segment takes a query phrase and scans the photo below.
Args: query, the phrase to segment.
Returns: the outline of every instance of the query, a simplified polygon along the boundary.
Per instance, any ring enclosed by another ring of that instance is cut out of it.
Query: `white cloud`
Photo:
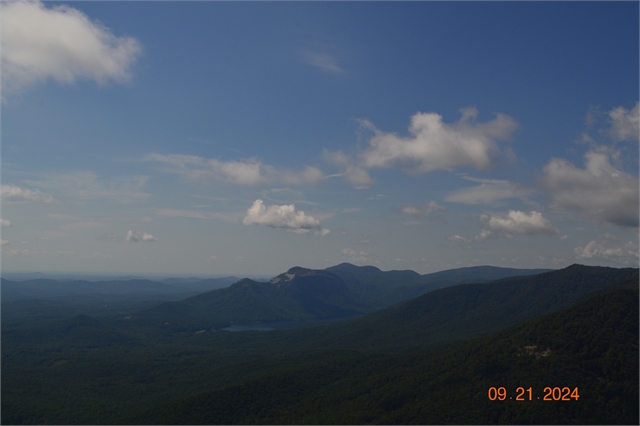
[[[283,170],[267,165],[256,159],[249,159],[238,161],[220,161],[216,159],[207,159],[195,156],[175,154],[170,155],[150,154],[145,156],[143,160],[163,163],[170,167],[168,171],[180,174],[186,179],[202,183],[217,182],[241,186],[259,186],[273,184],[300,185],[309,184],[317,184],[325,178],[323,172],[316,167],[306,166],[302,171]]]
[[[482,215],[481,218],[485,225],[485,229],[494,233],[502,234],[509,237],[513,234],[524,234],[528,235],[547,234],[557,233],[558,231],[551,223],[548,219],[544,218],[540,212],[532,211],[528,214],[518,210],[509,210],[508,214],[504,217],[496,216]]]
[[[132,37],[116,37],[107,28],[91,20],[79,10],[63,5],[47,8],[41,1],[31,1],[19,0],[3,2],[0,10],[2,29],[2,89],[12,91],[44,81],[51,78],[60,83],[71,83],[79,78],[90,79],[102,84],[109,80],[124,82],[130,79],[130,69],[141,52],[141,44]]]
[[[323,53],[314,52],[303,50],[301,53],[307,63],[318,68],[324,72],[334,74],[344,74],[345,72],[342,68],[338,66],[335,59],[331,56],[327,54]]]
[[[1,190],[2,198],[8,201],[27,202],[37,202],[50,204],[55,201],[53,197],[44,193],[37,189],[34,190],[22,188],[12,184],[1,185]]]
[[[131,230],[129,230],[126,235],[126,241],[129,242],[150,242],[157,241],[157,238],[151,234],[148,233]]]
[[[513,119],[503,114],[498,114],[494,120],[486,123],[476,123],[477,111],[473,108],[461,109],[462,117],[458,122],[451,124],[444,123],[441,115],[434,113],[418,113],[412,116],[409,130],[412,136],[407,138],[403,138],[391,133],[386,133],[376,129],[368,120],[361,123],[374,131],[375,135],[369,141],[370,147],[360,154],[360,162],[366,169],[376,167],[385,168],[401,166],[411,173],[418,174],[439,170],[450,170],[457,167],[469,167],[481,170],[488,170],[495,166],[500,156],[500,152],[496,140],[507,140],[518,125]]]
[[[283,228],[300,234],[307,233],[311,230],[316,230],[316,235],[327,235],[330,231],[321,228],[319,219],[306,215],[303,211],[296,211],[294,204],[288,205],[277,205],[265,206],[262,200],[258,199],[253,204],[248,210],[242,222],[245,225],[263,225],[275,228]]]
[[[404,206],[401,210],[402,213],[419,219],[438,211],[442,211],[446,210],[444,207],[431,200],[427,205],[423,206],[417,206],[412,204],[408,204]]]
[[[494,120],[483,123],[476,122],[477,111],[475,108],[463,108],[461,120],[451,124],[444,123],[441,115],[434,113],[417,113],[411,117],[410,137],[401,137],[395,134],[380,131],[369,120],[360,120],[361,126],[374,132],[374,136],[369,139],[367,148],[352,156],[348,156],[339,151],[335,152],[324,151],[324,161],[341,168],[341,175],[355,188],[368,188],[374,183],[369,174],[369,169],[399,167],[411,174],[421,174],[439,170],[450,170],[460,167],[468,167],[480,170],[488,170],[494,168],[505,158],[512,159],[514,155],[508,150],[502,153],[496,141],[509,139],[518,125],[516,121],[506,115],[498,113]]]
[[[607,154],[591,150],[585,156],[585,168],[581,169],[562,159],[552,158],[543,169],[542,183],[551,195],[551,205],[557,208],[575,212],[588,219],[598,222],[604,222],[623,227],[638,227],[639,215],[638,209],[639,203],[639,191],[638,178],[617,169],[611,165]]]
[[[0,227],[10,227],[12,226],[10,221],[6,219],[0,219]]]
[[[470,243],[474,241],[481,241],[491,236],[503,236],[508,238],[512,238],[513,234],[530,235],[554,234],[559,232],[548,219],[544,218],[540,212],[534,211],[528,213],[517,210],[510,210],[505,216],[493,215],[482,215],[480,219],[483,225],[480,233],[471,238],[467,238],[457,235],[452,236],[447,239],[454,243]]]
[[[524,197],[532,192],[532,190],[526,189],[519,184],[503,180],[480,179],[465,176],[462,178],[482,183],[477,186],[461,189],[450,194],[446,197],[446,201],[467,204],[490,204],[503,199]]]
[[[616,244],[603,236],[596,240],[592,240],[583,247],[579,246],[574,249],[574,254],[577,259],[587,259],[598,258],[615,261],[622,264],[637,264],[639,256],[638,249],[638,245],[632,242],[628,242],[623,245]]]
[[[620,107],[614,109],[609,112],[609,116],[611,120],[611,127],[610,132],[613,138],[620,141],[629,140],[638,141],[640,138],[640,116],[639,103],[636,103],[635,107],[630,110]]]
[[[118,178],[112,181],[99,181],[97,176],[93,173],[89,171],[82,171],[71,173],[50,175],[41,180],[31,180],[26,182],[63,195],[70,198],[84,200],[108,199],[124,203],[135,201],[140,201],[149,198],[150,194],[141,191],[146,185],[148,181],[148,176],[138,176]]]
[[[8,245],[9,243],[9,241],[2,239],[0,239],[0,245],[5,246],[3,245]]]
[[[463,237],[459,235],[456,235],[448,237],[448,240],[454,243],[468,243],[472,241],[473,240],[469,239]]]

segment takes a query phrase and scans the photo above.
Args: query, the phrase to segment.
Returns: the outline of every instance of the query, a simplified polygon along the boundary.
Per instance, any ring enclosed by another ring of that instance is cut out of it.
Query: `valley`
[[[111,293],[91,293],[76,283],[37,282],[2,282],[2,424],[62,423],[67,424],[310,424],[419,423],[423,424],[548,423],[597,423],[624,424],[637,421],[638,381],[638,269],[572,266],[559,270],[512,270],[490,267],[466,268],[422,276],[412,271],[387,271],[344,264],[321,271],[295,267],[265,283],[244,278],[223,287],[193,294],[193,285],[180,291],[155,284],[113,286]],[[508,403],[488,400],[487,388],[505,386],[512,392],[523,384],[541,391],[546,386],[572,386],[581,389],[579,401]]]

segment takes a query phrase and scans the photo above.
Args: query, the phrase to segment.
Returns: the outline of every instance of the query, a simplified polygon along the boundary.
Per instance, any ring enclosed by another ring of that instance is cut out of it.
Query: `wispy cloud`
[[[232,222],[237,222],[241,219],[241,215],[227,214],[220,213],[214,212],[210,212],[195,210],[185,210],[164,208],[158,210],[157,213],[159,216],[170,217],[179,217],[201,219],[211,219],[222,220]]]
[[[446,197],[446,201],[467,204],[491,204],[503,199],[516,198],[521,198],[531,194],[533,190],[525,188],[519,184],[505,180],[481,179],[463,176],[464,179],[476,182],[480,182],[480,185],[461,189],[450,194]]]
[[[351,263],[372,263],[372,260],[368,257],[369,255],[365,252],[361,252],[363,251],[358,252],[350,248],[345,248],[342,250],[342,254],[347,257],[348,261]]]
[[[328,54],[324,53],[315,52],[307,50],[302,50],[301,53],[306,63],[313,66],[318,68],[324,72],[332,74],[344,74],[345,72],[342,68],[337,65],[335,58]]]
[[[361,166],[357,165],[350,161],[346,155],[340,151],[335,152],[331,152],[325,149],[323,152],[323,159],[330,164],[337,166],[341,169],[341,173],[336,176],[343,176],[347,182],[357,189],[365,189],[373,185],[373,180],[365,169]]]
[[[2,21],[2,90],[15,91],[51,78],[59,83],[71,83],[79,78],[90,79],[102,84],[109,80],[123,82],[130,79],[132,66],[141,52],[141,45],[136,39],[129,37],[117,37],[101,24],[90,21],[88,17],[78,10],[65,5],[48,8],[40,1],[17,0],[19,1],[2,2],[0,13]]]
[[[60,226],[60,229],[64,231],[68,231],[76,229],[83,229],[101,227],[105,225],[103,224],[98,222],[92,221],[82,221],[80,222],[76,222],[71,224],[63,225]]]
[[[239,161],[220,161],[216,159],[207,159],[196,156],[176,154],[168,155],[148,154],[142,160],[162,163],[167,166],[167,171],[178,174],[189,180],[201,183],[222,183],[240,186],[261,186],[275,184],[296,185],[317,184],[325,178],[323,172],[316,167],[308,166],[299,171],[280,169],[263,163],[256,159],[247,159]]]
[[[12,249],[7,252],[6,253],[13,256],[18,256],[23,257],[30,256],[38,254],[38,252],[37,251],[33,251],[29,249]]]
[[[0,227],[11,227],[12,225],[10,221],[6,219],[0,219]]]
[[[406,215],[419,219],[423,218],[429,215],[438,211],[442,211],[446,210],[445,207],[440,205],[433,200],[430,200],[429,204],[423,205],[406,204],[402,207],[401,212]]]
[[[72,199],[83,200],[108,199],[124,203],[135,201],[140,201],[148,198],[151,195],[141,190],[147,185],[148,177],[144,176],[138,176],[117,178],[110,181],[102,181],[93,173],[89,171],[81,171],[81,172],[47,175],[46,179],[26,181],[31,184]]]
[[[27,189],[11,184],[1,185],[1,191],[2,197],[5,201],[24,202],[34,202],[50,204],[55,201],[52,196],[44,193],[37,189]]]

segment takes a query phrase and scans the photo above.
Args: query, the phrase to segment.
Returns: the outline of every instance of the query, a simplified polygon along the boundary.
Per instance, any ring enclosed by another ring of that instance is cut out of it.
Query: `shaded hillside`
[[[615,288],[638,288],[638,270],[574,266],[551,274],[536,285],[526,284],[531,277],[514,278],[511,287],[530,291],[505,299],[475,296],[466,298],[452,288],[435,291],[451,296],[440,300],[446,308],[463,301],[470,314],[456,324],[458,314],[441,323],[440,312],[430,318],[423,304],[429,295],[366,317],[347,319],[333,325],[285,331],[235,333],[198,328],[179,333],[157,333],[157,322],[146,328],[132,328],[133,318],[112,318],[70,314],[65,320],[21,322],[6,321],[3,309],[2,346],[2,418],[5,423],[108,424],[132,422],[130,417],[140,410],[199,394],[252,382],[271,373],[290,371],[290,376],[272,377],[269,381],[289,391],[279,394],[265,393],[264,398],[287,401],[295,408],[299,404],[311,404],[297,413],[312,413],[315,401],[332,404],[331,395],[366,401],[366,395],[359,394],[370,388],[378,400],[365,402],[375,422],[379,407],[392,411],[410,407],[416,382],[392,382],[406,372],[407,380],[431,381],[429,394],[463,383],[466,375],[450,375],[448,371],[466,363],[476,352],[450,352],[441,345],[436,353],[450,353],[447,358],[437,360],[418,371],[412,370],[423,355],[436,352],[423,351],[443,340],[439,328],[447,330],[445,341],[464,339],[508,327],[511,315],[520,316],[522,298],[532,306],[547,309],[558,304],[555,295],[563,303],[576,296],[572,288],[595,289],[592,294]],[[174,311],[176,319],[199,319],[207,310],[180,301]],[[485,357],[473,368],[489,374],[503,374],[506,362]],[[354,423],[364,423],[367,418],[359,405],[329,409],[324,413],[350,411]],[[528,355],[541,354],[552,346],[535,348],[529,354],[526,346],[546,344],[528,338],[514,344]],[[624,352],[615,347],[605,372],[625,361],[616,354]],[[618,385],[615,381],[604,396],[613,395],[610,410],[615,410]],[[502,282],[464,285],[460,289],[492,288]],[[283,412],[267,410],[273,421],[285,423]],[[319,388],[301,388],[310,379],[327,391],[321,395]],[[363,382],[352,374],[360,368],[368,378]],[[428,409],[432,413],[443,402],[439,396]],[[492,311],[500,313],[507,321],[493,322]],[[422,350],[417,360],[406,354],[413,349]],[[556,283],[557,292],[544,290],[545,286]],[[463,387],[459,398],[468,398],[469,389]],[[601,350],[597,337],[588,346]],[[256,398],[257,407],[267,407],[264,399]],[[491,386],[498,386],[502,376],[495,376]],[[537,301],[528,295],[550,296]],[[299,398],[307,393],[313,396],[305,402]],[[467,406],[455,399],[450,405]],[[468,324],[487,328],[480,332]],[[496,353],[506,352],[496,343]],[[511,308],[501,312],[500,303]],[[335,381],[343,390],[330,387]],[[231,413],[237,413],[236,406],[231,404]],[[406,305],[416,309],[397,310]],[[387,388],[380,383],[397,383]],[[475,378],[467,369],[467,377]]]
[[[487,266],[468,267],[448,270],[423,275],[411,270],[400,270],[384,271],[372,266],[356,266],[347,262],[325,269],[341,277],[362,303],[366,304],[373,309],[378,309],[390,306],[398,302],[408,300],[434,290],[463,283],[481,283],[513,276],[533,275],[551,271],[547,269],[518,269]]]
[[[635,289],[614,289],[587,299],[574,306],[474,341],[403,355],[346,355],[279,371],[242,385],[194,396],[148,410],[128,420],[139,424],[425,424],[638,424],[638,290],[636,281]],[[506,400],[489,401],[488,389],[492,387],[505,387],[508,393]],[[545,387],[569,388],[566,401],[554,401],[552,391],[544,391]],[[521,391],[524,401],[516,401],[518,385],[531,390],[531,401],[528,393]],[[553,400],[544,401],[545,393]]]
[[[365,309],[353,300],[352,294],[341,278],[329,272],[295,267],[268,282],[259,282],[245,278],[227,288],[199,294],[179,302],[167,302],[145,311],[132,315],[130,323],[135,324],[154,325],[176,330],[193,330],[225,327],[232,323],[246,324],[260,322],[298,321],[345,317],[363,313]]]
[[[627,280],[638,280],[638,269],[629,268],[621,269],[573,265],[564,269],[531,276],[513,277],[484,284],[464,284],[433,291],[409,301],[372,314],[333,325],[318,328],[312,332],[301,332],[290,337],[299,347],[330,347],[334,349],[342,349],[376,351],[404,351],[483,335],[535,317],[555,311],[583,299],[595,291],[603,289],[608,285]]]

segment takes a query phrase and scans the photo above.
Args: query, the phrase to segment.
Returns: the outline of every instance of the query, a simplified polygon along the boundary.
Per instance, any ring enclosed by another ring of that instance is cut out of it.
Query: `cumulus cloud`
[[[540,212],[534,211],[528,213],[517,210],[511,210],[505,215],[482,215],[480,219],[482,223],[482,229],[479,234],[471,238],[467,238],[457,235],[449,237],[449,241],[456,243],[464,242],[469,243],[475,241],[481,241],[491,236],[503,236],[508,238],[512,238],[514,234],[529,235],[554,234],[559,232],[548,219],[544,218]]]
[[[553,226],[550,221],[542,216],[542,213],[535,211],[528,213],[517,210],[509,210],[508,214],[504,217],[496,216],[482,215],[481,219],[484,223],[489,231],[508,236],[515,234],[537,235],[538,234],[551,234],[559,232]]]
[[[401,211],[403,214],[411,216],[419,219],[438,211],[442,211],[447,210],[443,207],[432,200],[426,205],[422,206],[418,206],[411,204],[404,205]]]
[[[498,114],[492,122],[476,123],[477,110],[473,108],[461,109],[462,117],[458,122],[451,124],[444,123],[442,116],[436,113],[418,113],[412,116],[409,131],[413,136],[403,138],[391,133],[385,133],[375,128],[370,121],[361,121],[364,126],[374,131],[375,135],[369,141],[369,147],[361,153],[360,158],[363,166],[367,168],[385,168],[400,166],[411,173],[418,174],[439,170],[449,170],[459,167],[469,167],[480,170],[488,170],[495,166],[500,156],[500,152],[496,141],[508,139],[517,127],[515,120],[503,114]]]
[[[412,136],[404,137],[378,130],[369,120],[360,120],[361,127],[373,131],[374,135],[368,140],[368,147],[352,156],[347,156],[341,152],[324,152],[325,161],[340,168],[342,176],[352,185],[357,188],[368,188],[374,183],[368,171],[374,168],[400,168],[409,173],[415,175],[440,170],[452,170],[456,168],[471,168],[479,170],[489,170],[495,167],[505,158],[514,157],[509,150],[502,152],[496,141],[508,140],[519,124],[509,116],[499,113],[494,120],[483,123],[477,122],[477,109],[464,107],[461,111],[462,116],[460,120],[451,124],[444,123],[442,116],[436,113],[417,113],[411,117],[409,131]]]
[[[307,63],[318,68],[324,72],[332,74],[344,74],[345,72],[342,68],[337,65],[336,60],[332,56],[325,53],[321,53],[304,50],[300,52]]]
[[[583,217],[601,223],[607,223],[624,227],[639,227],[639,189],[638,178],[618,169],[611,165],[608,154],[591,150],[585,156],[585,169],[578,168],[568,161],[553,157],[543,169],[542,185],[548,190],[551,197],[551,205],[557,208],[572,211]]]
[[[202,183],[217,182],[241,186],[259,186],[273,184],[298,185],[311,184],[318,184],[324,177],[322,171],[315,167],[309,166],[304,167],[301,171],[283,170],[267,165],[256,159],[247,159],[239,161],[220,161],[216,159],[207,159],[197,156],[174,154],[170,155],[150,154],[145,156],[142,160],[162,163],[168,166],[168,171],[179,174],[186,179]]]
[[[129,230],[126,235],[126,241],[129,242],[150,242],[157,241],[157,238],[151,234],[148,233],[131,230]]]
[[[639,104],[636,103],[635,107],[630,110],[620,107],[614,109],[609,112],[609,116],[611,121],[611,126],[610,133],[613,138],[620,141],[628,140],[637,141],[640,139],[640,115]]]
[[[597,258],[611,260],[623,264],[637,264],[639,256],[638,249],[638,245],[632,242],[628,242],[622,245],[603,236],[595,240],[591,241],[584,246],[579,246],[574,249],[574,254],[577,259],[588,259]]]
[[[6,219],[0,219],[0,227],[10,227],[12,226],[10,221]]]
[[[44,81],[50,78],[59,83],[71,83],[78,79],[90,79],[102,84],[110,80],[122,82],[130,79],[132,66],[141,52],[141,44],[132,37],[116,37],[107,28],[91,20],[77,9],[64,5],[49,8],[39,1],[3,1],[0,10],[2,29],[2,90],[14,91]]]
[[[463,178],[471,181],[480,182],[480,185],[459,190],[452,193],[446,197],[446,201],[467,204],[490,204],[503,199],[524,197],[533,191],[525,188],[519,184],[503,180],[481,179],[464,176]]]
[[[37,189],[33,190],[24,188],[11,184],[1,185],[1,194],[3,199],[7,201],[24,202],[35,202],[51,204],[55,201],[53,197],[44,193]]]
[[[277,205],[265,206],[262,200],[258,199],[253,204],[248,210],[242,222],[245,225],[263,225],[275,228],[283,228],[299,234],[304,234],[314,230],[316,234],[323,236],[328,234],[329,230],[321,228],[320,221],[314,217],[306,215],[303,211],[297,211],[294,204],[288,205]]]

